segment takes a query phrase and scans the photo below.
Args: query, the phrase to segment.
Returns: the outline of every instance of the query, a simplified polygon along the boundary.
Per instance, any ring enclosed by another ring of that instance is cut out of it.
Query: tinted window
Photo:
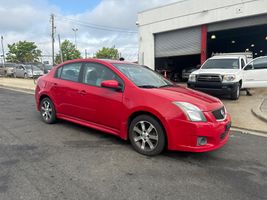
[[[239,59],[209,59],[211,60],[207,60],[203,66],[202,65],[201,69],[239,69]]]
[[[264,58],[259,58],[251,62],[252,65],[254,69],[267,69],[267,57],[262,57]]]
[[[97,63],[85,63],[84,65],[84,69],[82,82],[86,84],[97,86],[101,86],[101,82],[105,80],[116,80],[121,84],[123,84],[123,81],[111,70],[105,66],[102,65]]]
[[[73,82],[78,82],[79,78],[79,75],[81,67],[81,63],[70,63],[72,64],[68,64],[63,66],[60,78],[66,80],[75,81]]]

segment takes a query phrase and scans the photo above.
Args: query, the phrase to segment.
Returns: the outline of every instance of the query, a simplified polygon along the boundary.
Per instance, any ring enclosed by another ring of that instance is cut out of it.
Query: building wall
[[[198,0],[184,0],[174,3],[138,13],[139,33],[139,63],[154,68],[154,34],[157,33],[190,27],[234,19],[252,16],[267,13],[267,0]]]

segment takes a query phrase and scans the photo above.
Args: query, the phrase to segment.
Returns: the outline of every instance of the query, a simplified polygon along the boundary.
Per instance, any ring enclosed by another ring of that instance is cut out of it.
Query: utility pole
[[[62,49],[61,46],[60,34],[58,34],[59,47],[60,53],[61,63],[63,63],[64,62]]]
[[[76,34],[78,33],[76,33],[78,30],[78,28],[72,28],[73,32],[74,30],[75,42],[75,46],[77,50],[77,35]]]
[[[52,26],[51,29],[52,27],[52,32],[51,36],[52,40],[52,65],[53,67],[55,63],[54,60],[54,49],[55,35],[55,28],[56,28],[54,24],[54,19],[55,21],[54,16],[54,14],[51,14],[51,22]]]
[[[1,43],[3,56],[3,66],[5,69],[5,54],[3,42],[4,39],[2,35],[1,38]]]
[[[87,58],[87,49],[85,49],[85,58]]]

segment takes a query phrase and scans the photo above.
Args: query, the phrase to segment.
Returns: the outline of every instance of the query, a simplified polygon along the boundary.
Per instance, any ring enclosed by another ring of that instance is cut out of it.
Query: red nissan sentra
[[[38,109],[44,122],[50,124],[55,122],[57,118],[66,120],[92,128],[115,135],[125,140],[129,139],[134,149],[138,152],[145,155],[155,155],[161,153],[164,148],[171,150],[198,152],[202,152],[214,150],[223,146],[228,140],[231,123],[230,118],[222,102],[218,99],[209,95],[180,86],[174,84],[152,70],[146,67],[126,62],[110,60],[86,59],[80,59],[66,62],[52,69],[50,73],[39,78],[36,87],[35,96]]]

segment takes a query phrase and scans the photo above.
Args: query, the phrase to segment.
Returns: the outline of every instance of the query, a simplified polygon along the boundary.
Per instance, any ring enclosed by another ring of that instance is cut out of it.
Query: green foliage
[[[19,41],[19,42],[11,44],[12,45],[8,44],[9,51],[6,58],[8,62],[23,63],[34,62],[38,62],[40,57],[41,57],[41,50],[38,49],[34,42],[23,41]]]
[[[63,40],[65,41],[61,44],[61,48],[63,56],[63,61],[71,60],[81,58],[81,52],[77,49],[76,49],[75,45],[68,40]],[[57,54],[56,57],[55,61],[57,64],[61,63],[61,59],[60,54]]]
[[[119,59],[119,54],[118,50],[115,47],[109,48],[104,47],[96,53],[96,58],[109,59],[115,59],[115,60]]]

